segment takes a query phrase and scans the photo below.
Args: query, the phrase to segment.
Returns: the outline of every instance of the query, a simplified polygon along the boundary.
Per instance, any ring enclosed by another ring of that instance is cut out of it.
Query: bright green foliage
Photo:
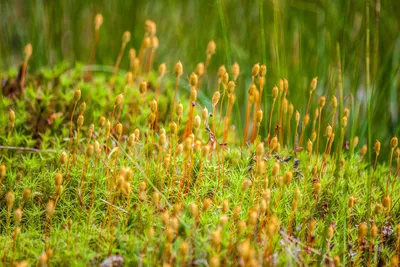
[[[158,127],[148,122],[150,111],[149,103],[154,98],[155,74],[151,74],[149,90],[140,100],[137,84],[126,85],[122,75],[117,77],[114,89],[110,90],[107,81],[107,76],[95,74],[91,82],[83,81],[84,71],[80,65],[60,75],[50,70],[47,77],[30,79],[22,99],[3,97],[0,115],[1,160],[7,170],[0,188],[0,244],[4,248],[0,256],[6,265],[25,260],[34,266],[43,252],[47,252],[50,265],[57,266],[67,263],[72,266],[97,265],[111,255],[118,254],[124,258],[126,266],[136,265],[187,264],[195,263],[203,266],[215,256],[228,267],[240,262],[271,262],[276,265],[295,264],[318,264],[325,253],[327,262],[338,255],[342,264],[366,264],[369,258],[373,264],[389,262],[394,254],[399,237],[395,226],[400,222],[399,189],[399,157],[395,151],[391,170],[387,163],[378,164],[373,178],[371,199],[372,211],[369,215],[370,191],[368,184],[372,175],[372,166],[359,154],[360,144],[354,149],[343,148],[344,167],[337,171],[335,157],[340,135],[337,128],[332,153],[308,155],[306,151],[293,152],[293,147],[282,143],[279,150],[270,151],[267,136],[259,136],[253,144],[240,148],[242,138],[236,132],[230,129],[226,146],[215,143],[215,149],[205,156],[201,153],[209,139],[209,133],[203,123],[195,138],[201,142],[200,150],[184,145],[189,141],[183,137],[189,111],[187,81],[182,79],[179,88],[179,99],[184,105],[184,113],[180,124],[178,136],[171,136],[169,129],[171,100],[175,84],[173,78],[167,78],[163,83],[158,106]],[[24,204],[20,229],[15,248],[11,233],[15,230],[14,211],[22,205],[23,191],[31,188],[31,195]],[[370,232],[360,240],[358,233],[359,224],[366,222],[369,230],[373,219],[379,230],[369,257]],[[391,206],[375,214],[375,206],[381,203],[386,193],[386,183],[389,176],[390,181],[389,192],[392,202]],[[80,113],[79,106],[84,100],[87,105],[84,122],[77,141],[77,118]],[[112,122],[110,136],[106,136],[106,128],[98,126],[101,115]],[[82,93],[75,114],[71,114],[74,103],[73,97],[75,88],[80,88]],[[118,107],[114,108],[114,98],[125,90],[124,101],[119,117]],[[193,113],[200,116],[204,106],[209,104],[199,97]],[[128,145],[128,137],[136,128],[140,129],[140,137],[132,145]],[[89,144],[93,145],[98,141],[101,149],[88,157],[85,152]],[[9,210],[6,205],[5,194],[10,191],[14,193],[15,201]],[[12,107],[16,115],[15,127],[11,129],[7,110]],[[73,146],[69,151],[69,122],[72,115],[73,121]],[[262,157],[256,157],[256,144],[264,140],[265,148]],[[163,148],[159,144],[161,126],[165,128],[167,140]],[[295,117],[290,121],[292,134],[285,132],[285,139],[294,140]],[[293,178],[289,184],[279,183],[286,172],[292,172]],[[45,208],[52,199],[55,203],[54,214],[50,217]],[[332,238],[327,242],[325,232],[330,222],[334,229]],[[62,188],[58,192],[55,179],[58,172],[62,174]],[[330,108],[326,107],[322,128],[330,121]],[[123,135],[119,138],[116,131],[117,118],[123,126]],[[277,162],[281,166],[277,177],[272,176],[272,168]],[[198,207],[198,218],[192,217],[191,208],[194,202]],[[265,161],[265,173],[258,173],[258,161]],[[297,209],[292,210],[296,187],[300,193],[297,200]],[[322,129],[320,147],[325,148],[327,140]],[[180,248],[184,241],[190,246],[185,256]],[[60,158],[62,151],[67,153],[67,162],[61,165]],[[203,209],[205,198],[212,200],[209,210]],[[224,199],[229,201],[229,207],[224,215],[222,207]],[[88,134],[90,123],[94,123],[94,134],[90,139]],[[358,199],[352,208],[347,206],[351,196]],[[215,133],[219,143],[223,135],[222,127]],[[176,154],[178,143],[183,143],[183,153]],[[221,116],[218,111],[214,116],[217,126]],[[310,232],[310,223],[313,219],[316,223],[314,230]],[[315,195],[315,186],[319,182],[321,191]],[[387,162],[388,155],[380,154],[381,160]],[[235,209],[240,206],[242,210],[235,216]],[[325,221],[331,212],[332,222]],[[252,212],[256,214],[254,220],[249,219]],[[91,197],[95,202],[90,209]],[[244,225],[243,232],[237,230]],[[311,169],[317,166],[315,174]],[[73,223],[69,229],[68,220]]]

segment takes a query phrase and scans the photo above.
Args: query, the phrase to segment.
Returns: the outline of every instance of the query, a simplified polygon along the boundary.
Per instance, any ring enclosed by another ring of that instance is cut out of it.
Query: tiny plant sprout
[[[176,77],[178,77],[182,75],[183,71],[183,67],[181,62],[179,61],[178,61],[175,66],[175,73]]]
[[[197,132],[198,130],[199,129],[201,124],[201,120],[200,116],[196,115],[194,119],[193,127],[196,129]]]
[[[210,55],[214,54],[216,50],[216,45],[214,41],[212,40],[208,43],[207,48],[207,49],[206,53]]]
[[[251,186],[252,184],[251,180],[247,179],[245,179],[242,184],[242,190],[244,191],[248,190]]]
[[[102,13],[101,15],[100,13],[96,15],[95,18],[95,28],[98,30],[101,26],[103,23],[103,18]]]
[[[347,123],[348,121],[347,117],[344,116],[342,119],[342,127],[345,128],[347,127]]]
[[[298,125],[300,120],[300,114],[296,109],[295,116],[296,125]]]
[[[136,142],[138,142],[140,138],[140,130],[139,129],[135,129],[134,134],[135,134],[135,138]]]
[[[285,94],[287,94],[289,89],[289,84],[287,79],[286,78],[282,81],[284,81],[284,90]]]
[[[114,104],[115,108],[116,106],[120,106],[123,102],[124,100],[124,96],[121,94],[119,94],[115,99]]]
[[[89,127],[88,132],[88,136],[89,140],[93,137],[94,129],[94,124],[92,123]]]
[[[391,148],[394,149],[398,146],[398,138],[395,136],[391,139],[390,144]]]
[[[154,98],[150,103],[150,107],[152,112],[155,113],[156,113],[158,109],[158,105],[156,100]]]
[[[166,69],[166,64],[164,63],[162,63],[159,65],[158,72],[159,77],[163,77],[165,75]]]
[[[329,240],[331,240],[334,234],[334,229],[332,225],[331,224],[328,228],[328,234],[327,235]]]
[[[307,143],[307,149],[309,156],[310,157],[311,157],[313,146],[313,144],[311,140],[309,139]]]
[[[116,128],[116,132],[118,136],[121,136],[123,131],[123,125],[121,123],[117,123]]]
[[[236,62],[235,62],[232,67],[232,72],[234,80],[235,81],[236,81],[240,74],[240,67],[238,63]]]
[[[25,61],[26,63],[32,55],[32,53],[33,49],[31,44],[29,43],[24,47]]]
[[[350,114],[350,110],[347,108],[345,108],[344,111],[344,116],[348,118]]]
[[[241,213],[241,206],[239,205],[238,207],[237,205],[233,211],[233,214],[232,215],[235,221],[236,220],[239,218],[239,217]]]
[[[229,81],[229,74],[226,72],[222,78],[222,83],[225,85],[223,86],[227,86],[227,85]]]
[[[171,123],[170,121],[170,131],[171,135],[176,135],[177,133],[177,125],[176,123],[172,121]]]
[[[202,151],[202,154],[205,159],[206,155],[207,157],[210,151],[210,147],[211,146],[208,145],[204,146],[204,147]]]
[[[359,141],[359,137],[357,136],[355,136],[353,140],[353,143],[352,148],[354,152],[354,148],[358,145]]]
[[[260,160],[263,157],[264,153],[264,145],[265,144],[261,143],[257,145],[256,150],[256,155]]]
[[[87,104],[86,106],[86,102],[82,102],[79,106],[79,110],[81,115],[83,115],[86,110]]]
[[[224,77],[227,71],[226,70],[225,66],[223,65],[221,65],[218,70],[218,78],[219,82],[222,82],[222,80]]]
[[[390,261],[390,266],[393,267],[398,266],[400,262],[399,256],[398,255],[394,255],[394,257],[393,255]]]
[[[309,90],[310,94],[316,89],[317,85],[318,77],[314,77],[316,78],[313,78],[310,84]]]
[[[318,119],[319,115],[319,110],[320,109],[316,108],[314,114],[313,120],[316,121]]]
[[[360,242],[366,237],[368,230],[368,226],[367,228],[366,222],[365,224],[364,222],[359,225],[358,236],[358,238]]]
[[[55,178],[55,185],[58,186],[62,185],[62,175],[61,173],[57,173],[56,177]]]
[[[31,193],[31,189],[27,188],[26,188],[23,193],[23,194],[22,198],[25,203],[30,197]]]
[[[1,164],[0,167],[0,178],[1,180],[5,178],[6,174],[6,166],[3,164]]]
[[[2,184],[5,179],[6,175],[6,166],[4,164],[0,164],[0,188]]]
[[[146,81],[142,81],[140,84],[139,91],[141,95],[144,95],[147,91],[147,83]]]
[[[83,126],[84,120],[84,116],[83,115],[79,115],[78,119],[77,120],[77,127],[80,128]]]
[[[155,122],[156,118],[156,114],[154,113],[150,113],[149,118],[148,116],[149,125],[151,125]]]
[[[15,210],[15,224],[18,225],[21,223],[23,212],[21,208],[19,208]]]
[[[375,146],[375,151],[377,155],[379,155],[381,148],[381,143],[377,140],[376,139]]]
[[[320,98],[319,107],[321,109],[325,106],[326,100],[327,99],[323,96]]]
[[[48,258],[48,256],[46,252],[43,252],[40,256],[38,260],[38,266],[47,266]]]
[[[226,199],[224,201],[223,199],[222,206],[222,211],[223,213],[227,213],[229,209],[229,201],[230,200]]]
[[[326,135],[329,139],[331,135],[332,135],[333,131],[332,127],[329,125],[328,125],[326,129]]]
[[[316,139],[317,134],[315,133],[317,132],[313,131],[310,138],[313,143]]]
[[[99,124],[100,128],[103,128],[106,122],[106,118],[103,116],[101,116],[99,120]]]
[[[190,99],[192,103],[196,101],[197,99],[197,90],[194,88],[192,88],[190,94]]]
[[[235,89],[235,83],[233,81],[229,81],[227,87],[228,94],[233,94]]]
[[[284,184],[283,176],[279,176],[277,182],[278,180],[277,184],[279,188],[282,188]]]
[[[203,111],[202,109],[202,120],[203,120],[205,124],[205,126],[208,120],[209,113],[207,107],[204,107]]]
[[[203,201],[202,209],[203,211],[204,212],[209,210],[211,206],[212,202],[212,200],[208,198],[205,198]]]
[[[378,234],[379,230],[375,223],[373,223],[371,227],[371,237],[374,239]]]
[[[261,175],[265,172],[265,162],[262,160],[261,160],[257,162],[257,172],[260,176]]]
[[[258,63],[254,65],[252,69],[252,76],[254,77],[258,76],[260,69],[260,64]]]
[[[214,107],[218,104],[220,97],[220,93],[221,92],[217,91],[213,94],[212,101],[212,106]]]
[[[166,137],[165,133],[164,133],[160,135],[159,138],[159,143],[160,147],[164,147],[164,146],[166,142]]]
[[[288,171],[286,173],[285,171],[284,180],[285,184],[290,184],[292,180],[293,176],[292,172]]]
[[[183,148],[183,144],[179,144],[176,148],[176,152],[175,150],[176,155],[178,155],[182,154],[184,146]]]
[[[275,163],[273,167],[272,168],[272,176],[276,177],[278,175],[280,167],[279,163]]]
[[[191,86],[195,88],[197,87],[198,79],[196,73],[193,72],[190,76],[190,77],[189,81]]]
[[[382,204],[384,208],[390,208],[391,206],[391,198],[389,196],[385,196],[383,199]]]
[[[314,187],[314,192],[315,196],[318,196],[320,194],[321,188],[321,184],[320,182],[316,182],[315,184],[314,182],[313,189]]]
[[[176,108],[176,114],[178,118],[178,119],[182,117],[183,113],[183,104],[181,103],[179,103]]]
[[[260,74],[259,72],[260,76],[264,77],[265,76],[267,72],[267,68],[265,64],[262,64],[260,67]]]
[[[191,203],[189,207],[190,209],[190,211],[192,218],[196,219],[198,216],[198,207],[196,203]]]
[[[260,108],[258,111],[257,109],[256,116],[256,121],[258,125],[260,125],[262,121],[263,116],[263,112]]]
[[[217,230],[211,233],[211,242],[214,248],[216,249],[220,246],[221,242],[221,232],[218,230]]]
[[[281,79],[279,81],[279,92],[282,93],[283,93],[285,88],[284,83],[284,81],[285,80]]]
[[[195,70],[196,75],[200,77],[204,75],[205,69],[204,63],[200,62],[202,63],[198,63]]]
[[[81,96],[81,91],[80,89],[76,89],[74,93],[74,102],[78,102],[80,100]]]
[[[130,41],[131,37],[131,35],[129,31],[125,31],[123,34],[122,38],[122,42],[126,44],[127,43]]]
[[[207,264],[211,267],[219,267],[220,265],[220,260],[218,256],[212,256],[209,260],[209,264]]]
[[[10,191],[6,193],[5,197],[6,203],[8,210],[11,210],[14,204],[15,198],[15,196],[13,192]]]
[[[275,138],[272,138],[270,144],[269,143],[269,148],[271,153],[275,150],[278,144],[278,140],[277,137],[273,137]]]
[[[14,128],[15,124],[16,117],[15,112],[11,109],[10,108],[8,112],[9,118],[9,122],[11,126],[11,128]]]
[[[145,23],[145,28],[146,32],[150,35],[155,35],[156,33],[156,23],[154,21],[150,20],[146,20]]]
[[[332,96],[331,102],[333,110],[334,109],[336,109],[338,104],[337,102],[337,98],[334,96]]]
[[[303,119],[303,122],[305,126],[309,123],[310,118],[309,114],[306,114]]]

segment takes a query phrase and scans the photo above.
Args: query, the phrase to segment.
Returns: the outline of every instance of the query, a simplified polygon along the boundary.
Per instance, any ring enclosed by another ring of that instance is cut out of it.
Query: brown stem
[[[118,56],[117,59],[114,69],[113,75],[110,82],[110,88],[112,89],[114,85],[117,73],[119,68],[120,62],[121,62],[125,47],[126,47],[126,43],[124,41],[121,46],[121,48]]]
[[[87,74],[90,79],[91,76],[92,66],[95,56],[98,43],[99,37],[99,30],[97,27],[95,30],[94,42],[91,53],[88,64],[88,69]]]
[[[173,100],[171,108],[170,116],[171,122],[173,119],[173,112],[175,107],[175,103],[176,101],[178,88],[179,82],[179,76],[177,76],[176,79],[176,83],[174,93]]]
[[[272,108],[270,113],[269,126],[269,130],[268,132],[270,137],[271,135],[270,136],[271,132],[272,118],[272,117],[274,109],[275,104],[275,100],[277,99],[274,99],[272,104]]]
[[[211,59],[212,54],[207,54],[207,56],[205,66],[204,72],[201,76],[198,83],[197,88],[200,89],[204,78],[206,74],[207,70],[208,67]]]
[[[251,105],[249,101],[247,101],[246,112],[246,119],[244,131],[243,141],[242,146],[245,146],[247,140],[249,121],[250,117]]]

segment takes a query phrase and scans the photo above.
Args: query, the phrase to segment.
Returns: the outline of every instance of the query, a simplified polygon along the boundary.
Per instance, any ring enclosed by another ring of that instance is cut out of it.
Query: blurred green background
[[[157,33],[160,43],[155,60],[156,64],[167,62],[168,74],[172,76],[175,63],[179,60],[183,63],[185,80],[200,62],[205,61],[205,51],[209,40],[214,39],[217,45],[217,52],[212,59],[207,80],[202,89],[209,99],[216,88],[216,73],[219,66],[225,64],[230,71],[229,65],[237,61],[242,68],[236,91],[238,100],[237,117],[243,118],[247,88],[250,83],[252,65],[258,62],[268,64],[267,83],[264,109],[268,111],[271,100],[271,89],[283,76],[289,80],[289,99],[303,116],[305,111],[309,84],[313,77],[318,76],[318,87],[315,93],[313,107],[317,106],[319,96],[325,95],[329,104],[332,94],[338,96],[337,45],[340,44],[344,90],[344,104],[352,110],[348,137],[359,135],[361,144],[366,143],[368,124],[372,134],[372,143],[376,137],[387,147],[391,136],[400,134],[399,117],[400,89],[399,81],[400,45],[400,1],[348,1],[255,0],[179,1],[173,0],[157,1],[61,0],[57,1],[33,0],[2,0],[0,4],[0,59],[2,72],[21,63],[24,45],[32,42],[33,50],[29,72],[34,73],[42,67],[48,67],[66,61],[72,66],[76,62],[88,63],[93,41],[93,21],[96,13],[102,13],[104,18],[95,63],[99,65],[113,65],[119,51],[123,32],[128,29],[133,36],[127,48],[133,47],[138,50],[144,35],[144,21],[150,19],[157,23]],[[371,83],[371,96],[366,93],[366,27],[370,27]],[[128,69],[127,51],[121,65],[121,69]],[[368,121],[366,110],[369,102],[371,106],[371,117]],[[369,24],[366,16],[367,6],[369,10]]]

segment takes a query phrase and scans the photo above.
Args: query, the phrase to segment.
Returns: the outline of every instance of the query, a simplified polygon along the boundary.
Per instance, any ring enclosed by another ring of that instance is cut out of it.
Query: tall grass
[[[396,20],[400,4],[395,1],[382,3],[378,0],[369,2],[371,23],[367,21],[366,9],[367,3],[342,1],[325,3],[311,2],[304,3],[295,1],[260,1],[254,5],[240,1],[193,1],[187,2],[169,1],[169,23],[161,23],[163,5],[154,5],[140,0],[134,4],[117,1],[111,3],[107,1],[62,1],[57,5],[37,0],[24,5],[13,1],[7,0],[1,4],[2,13],[8,15],[0,21],[2,32],[0,45],[2,68],[20,61],[18,56],[26,43],[31,42],[37,55],[30,64],[31,70],[66,60],[71,63],[75,60],[87,62],[92,46],[93,28],[91,24],[94,15],[101,11],[107,19],[101,30],[96,57],[96,64],[112,65],[120,46],[119,38],[106,38],[119,29],[120,34],[128,28],[132,34],[131,45],[137,47],[141,41],[142,21],[152,17],[158,23],[160,46],[155,62],[156,66],[162,62],[173,62],[180,58],[185,58],[190,69],[203,59],[204,43],[213,38],[223,53],[217,53],[210,67],[210,71],[215,71],[222,63],[230,67],[229,60],[236,61],[241,65],[252,65],[255,57],[267,64],[270,77],[286,77],[291,80],[295,106],[302,102],[307,95],[307,81],[312,77],[321,73],[331,73],[319,79],[322,86],[317,93],[322,95],[334,89],[333,76],[331,71],[335,69],[336,55],[335,43],[339,42],[342,46],[343,62],[343,79],[345,88],[351,88],[353,97],[361,100],[361,107],[368,107],[368,124],[376,127],[367,128],[367,120],[359,121],[360,127],[368,132],[367,137],[376,136],[387,139],[399,129],[398,118],[393,114],[398,106],[400,97],[395,79],[387,79],[387,72],[394,78],[399,71],[396,55],[398,53],[399,24],[389,22]],[[365,49],[370,51],[370,57],[372,84],[365,84],[368,74],[364,73],[366,53]],[[377,108],[380,103],[390,103],[391,113],[385,113]],[[366,49],[358,40],[367,40],[367,28],[370,33],[370,49]],[[128,70],[128,59],[124,58],[121,63],[121,70]],[[244,117],[245,109],[235,104],[236,113],[240,111],[240,118]],[[266,87],[270,88],[277,83],[276,79],[267,79]],[[210,100],[213,89],[205,85],[205,91]],[[186,34],[196,28],[196,38]],[[210,18],[198,17],[198,13],[208,13]],[[344,101],[350,101],[350,95],[344,95]],[[377,128],[388,129],[375,134]],[[250,81],[240,80],[244,87]],[[385,127],[384,121],[389,122],[390,127]],[[245,75],[249,70],[243,69]],[[244,93],[237,97],[245,97]]]

